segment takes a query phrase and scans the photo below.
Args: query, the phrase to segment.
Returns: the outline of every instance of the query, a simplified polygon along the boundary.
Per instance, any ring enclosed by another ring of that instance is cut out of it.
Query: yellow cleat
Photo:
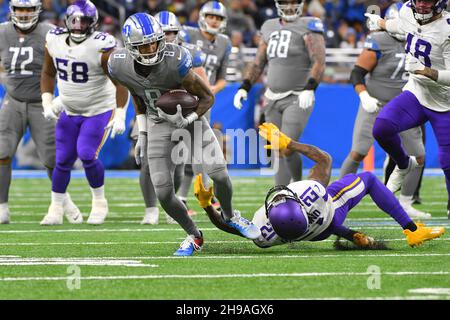
[[[406,236],[406,237],[408,243],[410,247],[419,246],[425,241],[430,240],[440,237],[445,232],[445,228],[441,227],[427,227],[422,223],[416,223],[417,227],[417,230],[413,232],[409,230],[404,230],[403,232]]]

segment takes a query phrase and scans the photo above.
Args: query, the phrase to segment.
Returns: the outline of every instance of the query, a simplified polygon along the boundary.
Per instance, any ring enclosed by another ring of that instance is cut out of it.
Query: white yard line
[[[132,275],[110,276],[92,276],[80,277],[79,280],[141,280],[164,279],[216,279],[239,278],[292,278],[315,277],[357,276],[370,276],[374,273],[360,272],[315,272],[313,273],[266,273],[244,274],[178,274],[156,275]],[[450,272],[438,271],[440,272],[426,272],[404,271],[402,272],[383,272],[379,274],[382,276],[393,276],[397,277],[408,276],[443,276],[450,275]],[[2,277],[0,281],[6,282],[27,281],[66,281],[69,277]]]

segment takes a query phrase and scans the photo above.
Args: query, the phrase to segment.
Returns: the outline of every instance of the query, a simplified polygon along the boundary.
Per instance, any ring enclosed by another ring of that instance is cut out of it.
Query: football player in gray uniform
[[[408,74],[405,70],[405,63],[406,55],[404,49],[405,34],[392,34],[383,31],[370,34],[365,43],[365,48],[359,57],[352,72],[351,80],[361,101],[354,127],[352,149],[342,165],[340,176],[342,177],[350,173],[356,173],[361,161],[365,158],[374,141],[372,131],[375,120],[383,105],[401,93],[402,89],[408,80]],[[413,218],[431,218],[430,214],[418,210],[412,207],[413,197],[421,176],[422,168],[418,167],[409,172],[403,183],[399,200],[408,215]],[[416,157],[419,164],[423,165],[425,152],[422,136],[422,132],[420,126],[401,132],[402,142],[409,155]],[[394,19],[398,17],[398,12],[403,3],[396,3],[391,6],[386,14],[386,19]],[[367,82],[363,78],[370,72]]]
[[[6,73],[5,82],[6,95],[0,108],[0,223],[10,223],[10,213],[8,205],[9,188],[11,183],[12,161],[18,145],[28,126],[37,148],[38,154],[41,161],[46,168],[49,176],[51,178],[55,162],[55,122],[46,120],[43,115],[43,111],[40,87],[40,77],[44,59],[44,53],[46,33],[54,27],[49,24],[39,22],[39,15],[41,11],[42,5],[41,0],[10,0],[10,7],[11,21],[0,24],[0,60]],[[79,210],[71,201],[70,197],[66,192],[64,202],[64,212],[70,223],[82,223],[82,217]]]
[[[243,82],[234,98],[234,105],[237,109],[241,109],[243,100],[247,100],[247,93],[263,72],[267,64],[267,89],[265,93],[268,103],[265,109],[266,120],[275,124],[293,140],[297,141],[302,133],[312,112],[315,100],[315,91],[321,81],[325,67],[325,43],[323,35],[324,29],[321,20],[313,17],[301,17],[303,6],[303,0],[275,0],[279,18],[267,20],[261,28],[262,37],[259,44],[255,60],[245,73]],[[273,156],[279,157],[279,167],[275,175],[275,181],[277,185],[286,185],[290,183],[291,178],[295,181],[301,180],[302,166],[300,154],[286,150]]]
[[[193,162],[200,163],[215,183],[215,191],[222,204],[222,212],[225,223],[247,238],[254,239],[260,235],[260,231],[254,224],[240,216],[232,207],[232,185],[220,147],[206,119],[202,116],[210,109],[214,102],[214,97],[207,84],[192,71],[192,58],[188,50],[178,45],[165,42],[165,35],[159,22],[153,17],[144,13],[138,13],[129,17],[123,27],[122,32],[125,48],[118,50],[110,56],[108,66],[111,77],[127,87],[133,96],[137,117],[139,132],[138,142],[141,147],[147,150],[148,162],[151,178],[157,197],[165,211],[189,234],[174,254],[181,256],[189,256],[201,249],[203,242],[202,233],[188,215],[186,206],[175,196],[173,176],[175,166],[180,159],[173,158],[173,149],[182,141],[190,149]],[[156,107],[156,102],[161,95],[171,90],[183,88],[199,98],[197,111],[184,115],[180,105],[176,114],[170,115]],[[198,135],[202,139],[195,139]]]
[[[218,1],[209,1],[202,6],[199,13],[199,28],[185,27],[179,32],[180,38],[184,42],[199,46],[205,56],[205,63],[204,65],[209,82],[211,91],[216,94],[225,88],[227,83],[226,78],[226,73],[232,46],[229,37],[223,34],[225,30],[227,22],[227,12],[225,6]],[[195,166],[185,165],[185,175],[178,194],[181,200],[186,203],[188,194],[192,183],[194,173],[202,172],[202,168]],[[204,183],[208,184],[208,178],[204,171],[203,174]],[[215,207],[219,209],[220,205],[214,198],[213,202]],[[210,110],[205,116],[210,123]],[[220,137],[220,133],[214,130],[216,137]],[[191,216],[195,214],[191,209],[190,212]]]
[[[175,43],[182,46],[188,50],[192,57],[192,70],[208,84],[208,81],[205,70],[203,67],[205,60],[204,54],[198,46],[181,41],[179,34],[181,26],[175,14],[168,11],[161,11],[154,16],[160,24],[165,34],[167,43]],[[135,149],[136,163],[141,166],[140,175],[140,185],[146,207],[144,217],[140,224],[158,224],[159,220],[159,210],[156,205],[157,199],[150,177],[149,167],[148,167],[146,151],[140,145],[136,143]],[[176,192],[179,188],[184,175],[184,164],[180,164],[176,166],[174,176],[174,184]],[[178,223],[166,213],[166,220],[170,225]],[[138,133],[137,129],[135,135],[133,132],[133,138],[137,141]]]

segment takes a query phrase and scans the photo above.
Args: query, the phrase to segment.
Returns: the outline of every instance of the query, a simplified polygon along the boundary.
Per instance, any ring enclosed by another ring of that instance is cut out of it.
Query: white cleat
[[[394,170],[390,176],[386,186],[390,191],[394,193],[400,190],[404,180],[407,174],[413,170],[415,168],[420,166],[417,162],[415,157],[410,157],[408,167],[405,169],[399,169],[399,167],[395,166]]]
[[[0,210],[0,224],[9,224],[10,222],[10,212],[8,207],[6,207],[1,209]]]
[[[83,217],[79,209],[73,202],[68,193],[65,195],[67,196],[64,202],[63,207],[64,214],[66,218],[70,224],[81,224],[83,221]]]
[[[146,208],[145,211],[146,212],[140,224],[143,225],[157,225],[159,221],[159,209],[156,207],[149,207],[151,208]]]
[[[166,220],[167,224],[178,224],[175,219],[174,219],[169,215],[166,213]]]
[[[106,199],[101,199],[103,200],[93,200],[92,203],[92,207],[91,212],[87,221],[88,224],[95,225],[99,225],[103,224],[106,217],[108,213],[108,203]]]
[[[430,213],[420,211],[411,206],[403,206],[402,204],[403,208],[411,219],[431,219],[432,217]]]
[[[63,206],[61,205],[57,205],[52,203],[49,208],[47,214],[40,223],[40,225],[46,226],[57,225],[62,225],[63,223],[63,217],[64,213]]]

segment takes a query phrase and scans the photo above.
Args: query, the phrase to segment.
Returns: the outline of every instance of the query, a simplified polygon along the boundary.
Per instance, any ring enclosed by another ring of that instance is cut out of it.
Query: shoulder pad
[[[116,47],[117,46],[117,42],[114,36],[104,32],[95,32],[92,36],[94,40],[99,51],[100,52],[106,52]]]
[[[324,33],[324,27],[323,23],[320,19],[316,18],[313,18],[308,21],[307,26],[308,30],[319,33]]]
[[[375,51],[379,51],[380,49],[380,47],[378,42],[376,39],[375,34],[370,34],[366,39],[364,44],[364,48],[367,49]]]

